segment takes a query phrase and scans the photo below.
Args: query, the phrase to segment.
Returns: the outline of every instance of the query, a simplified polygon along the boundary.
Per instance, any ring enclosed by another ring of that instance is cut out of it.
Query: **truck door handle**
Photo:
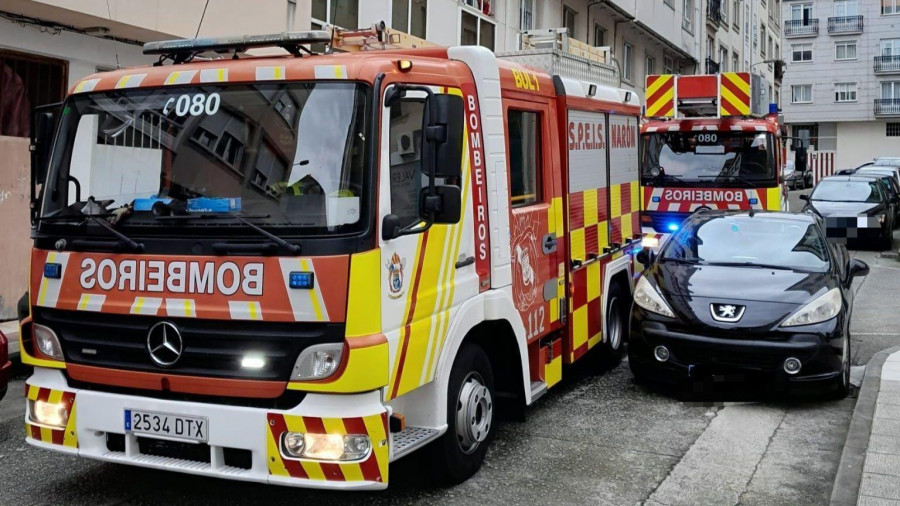
[[[473,256],[468,256],[468,257],[455,263],[455,269],[459,269],[464,267],[475,263],[475,257]]]
[[[545,255],[555,252],[557,247],[558,241],[554,233],[550,233],[543,236],[542,246],[542,250]]]

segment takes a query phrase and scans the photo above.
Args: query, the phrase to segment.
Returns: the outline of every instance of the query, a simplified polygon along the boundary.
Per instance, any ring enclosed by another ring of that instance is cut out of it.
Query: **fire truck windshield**
[[[151,89],[129,89],[74,95],[64,106],[43,204],[42,217],[76,215],[84,205],[76,200],[74,180],[79,184],[82,201],[90,195],[110,210],[132,203],[135,212],[122,223],[150,222],[154,205],[161,202],[170,208],[178,204],[182,213],[241,213],[260,225],[298,229],[300,233],[350,232],[362,228],[366,174],[366,128],[367,88],[357,83],[295,82],[162,87]]]
[[[642,138],[641,155],[641,174],[642,184],[661,184],[669,185],[688,182],[719,186],[764,186],[775,181],[775,146],[772,134],[759,132],[731,132],[693,131],[689,132],[665,132],[644,134]]]

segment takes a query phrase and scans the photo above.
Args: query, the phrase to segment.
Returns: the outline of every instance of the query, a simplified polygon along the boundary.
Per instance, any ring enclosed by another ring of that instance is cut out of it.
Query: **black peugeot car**
[[[801,199],[808,201],[804,211],[813,213],[823,218],[826,224],[826,234],[829,240],[850,245],[862,244],[873,245],[879,249],[891,249],[894,224],[894,206],[887,188],[882,181],[865,176],[847,175],[827,177],[818,182],[810,195],[800,195]]]
[[[658,251],[642,250],[637,257],[647,267],[635,285],[628,352],[631,370],[638,380],[653,379],[669,382],[764,375],[789,388],[797,386],[821,387],[845,396],[849,388],[850,354],[849,324],[853,297],[850,287],[853,277],[868,274],[868,265],[850,257],[845,247],[826,241],[821,219],[809,214],[708,211],[692,214]]]

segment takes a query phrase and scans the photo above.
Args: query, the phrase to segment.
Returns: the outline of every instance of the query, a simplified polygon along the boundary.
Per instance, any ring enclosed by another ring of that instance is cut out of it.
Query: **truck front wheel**
[[[494,380],[489,358],[481,347],[471,343],[465,343],[460,349],[450,374],[447,401],[447,415],[448,429],[441,439],[435,442],[431,462],[433,476],[437,482],[449,485],[461,483],[476,473],[480,468],[494,432]]]

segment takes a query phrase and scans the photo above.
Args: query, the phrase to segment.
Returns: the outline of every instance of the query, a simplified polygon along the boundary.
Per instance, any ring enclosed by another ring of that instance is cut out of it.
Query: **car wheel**
[[[850,338],[848,334],[843,340],[842,355],[842,369],[840,377],[837,379],[835,389],[833,395],[835,399],[842,399],[849,395],[851,387],[850,382],[851,356]]]
[[[449,378],[447,404],[447,431],[433,446],[431,459],[432,475],[436,482],[449,485],[461,483],[476,473],[481,467],[490,441],[494,432],[494,380],[489,358],[480,346],[467,342],[461,347],[453,365]]]

